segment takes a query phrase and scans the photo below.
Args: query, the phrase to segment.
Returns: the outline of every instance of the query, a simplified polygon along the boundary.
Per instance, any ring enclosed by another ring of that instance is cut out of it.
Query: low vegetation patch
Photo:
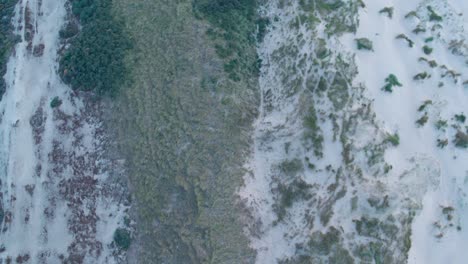
[[[424,111],[427,107],[427,106],[432,105],[432,100],[427,100],[425,101],[424,101],[422,105],[418,108],[419,113],[420,112]]]
[[[359,38],[357,39],[356,40],[358,50],[366,50],[373,51],[373,42],[366,38]]]
[[[456,134],[455,136],[454,143],[456,147],[463,148],[467,148],[468,146],[468,134],[459,130]]]
[[[414,42],[410,39],[409,38],[409,37],[404,34],[400,34],[395,38],[398,39],[403,39],[407,41],[409,47],[413,47],[414,46]]]
[[[423,115],[423,116],[416,121],[416,122],[420,127],[424,126],[427,122],[429,118],[427,112]]]
[[[308,184],[301,179],[295,179],[292,183],[288,184],[282,183],[278,184],[277,188],[273,190],[277,192],[278,201],[272,206],[277,216],[275,223],[281,222],[285,217],[287,213],[287,209],[293,206],[294,202],[308,199],[312,196],[309,191],[312,187],[312,185]]]
[[[460,114],[456,114],[454,117],[456,121],[461,123],[465,123],[466,119],[466,116],[462,113]]]
[[[416,80],[423,80],[431,77],[431,75],[426,72],[421,72],[423,73],[420,73],[414,76],[413,79]]]
[[[426,29],[419,25],[412,31],[414,34],[417,34],[426,32]]]
[[[125,79],[126,73],[124,58],[126,51],[131,48],[129,40],[123,31],[123,22],[117,19],[111,14],[112,6],[112,0],[98,0],[94,1],[82,0],[76,0],[72,2],[72,12],[80,21],[82,28],[81,32],[71,40],[71,46],[62,57],[60,61],[60,74],[64,82],[70,85],[74,89],[89,91],[94,91],[99,94],[115,94]],[[76,25],[72,25],[68,24],[61,32],[61,36],[65,38],[73,36],[76,32]]]
[[[440,130],[444,129],[448,127],[448,122],[445,120],[438,120],[435,125],[435,127],[439,130]]]
[[[396,133],[392,135],[388,135],[388,136],[385,140],[385,142],[391,143],[394,146],[398,146],[400,143],[400,139],[398,134]]]
[[[437,146],[440,148],[445,148],[448,144],[448,139],[437,139]]]
[[[50,103],[50,107],[53,108],[59,107],[62,103],[62,99],[61,101],[60,98],[57,96],[53,98]]]
[[[402,87],[402,85],[399,81],[397,77],[393,74],[390,74],[385,80],[386,83],[382,89],[383,90],[387,92],[393,92],[393,87],[398,86],[398,87]]]
[[[441,21],[444,19],[439,15],[437,14],[431,6],[428,6],[427,9],[429,12],[429,17],[430,21]]]
[[[305,128],[304,137],[307,142],[307,143],[311,142],[314,152],[315,155],[320,158],[323,157],[323,143],[324,139],[319,125],[318,124],[318,120],[316,114],[315,108],[314,107],[310,107],[308,114],[304,117],[304,119],[303,123]]]
[[[424,40],[426,44],[427,43],[432,42],[434,39],[434,37],[429,37]]]
[[[14,45],[19,41],[19,38],[13,34],[13,25],[10,23],[14,13],[14,8],[18,0],[2,0],[0,3],[0,99],[4,92],[6,88],[6,84],[3,77],[6,72],[6,64]]]
[[[131,243],[131,236],[129,231],[123,228],[118,228],[114,233],[114,234],[113,238],[116,245],[118,247],[123,250],[127,250],[130,247]]]
[[[430,55],[433,51],[433,48],[430,47],[426,45],[424,46],[423,47],[423,51],[426,55]]]
[[[260,65],[256,59],[252,61],[250,57],[252,55],[246,53],[247,47],[254,45],[255,41],[255,31],[257,30],[257,38],[261,41],[265,35],[267,27],[270,21],[264,18],[257,18],[256,14],[257,0],[193,0],[193,7],[196,17],[207,20],[213,26],[206,32],[210,37],[219,43],[215,46],[217,54],[225,61],[224,70],[232,81],[240,81],[242,75],[255,73],[258,74]]]
[[[386,7],[382,9],[379,12],[380,14],[384,13],[388,15],[387,16],[391,19],[393,17],[394,9],[393,7]]]

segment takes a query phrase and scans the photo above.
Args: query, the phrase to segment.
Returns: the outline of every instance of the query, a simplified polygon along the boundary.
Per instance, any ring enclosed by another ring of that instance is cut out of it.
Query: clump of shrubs
[[[420,73],[414,76],[413,79],[416,80],[423,80],[431,77],[431,75],[426,72],[421,72],[423,73]]]
[[[62,103],[62,100],[57,96],[53,98],[50,103],[50,107],[53,108],[59,107]]]
[[[427,106],[432,104],[432,100],[427,100],[425,101],[424,101],[422,105],[418,108],[419,113],[420,112],[424,111],[427,107]]]
[[[467,148],[468,146],[468,134],[463,132],[459,130],[456,134],[455,136],[454,143],[456,147],[463,148]]]
[[[112,0],[98,0],[94,1],[82,0],[76,0],[72,2],[72,12],[78,19],[82,27],[81,32],[77,33],[77,26],[70,22],[61,32],[61,36],[64,38],[72,37],[70,47],[61,58],[59,70],[61,78],[74,89],[89,91],[94,91],[100,94],[115,94],[121,84],[125,80],[126,72],[124,60],[126,52],[131,46],[129,40],[123,31],[123,23],[119,20],[115,18],[111,12],[112,8]]]
[[[430,47],[426,45],[424,46],[423,47],[423,51],[426,55],[430,55],[433,51],[433,48]]]
[[[394,9],[393,7],[386,7],[382,9],[378,12],[381,13],[379,14],[386,13],[389,18],[391,19],[393,17]]]
[[[383,90],[387,92],[393,92],[393,87],[398,86],[398,87],[402,87],[402,85],[399,81],[397,77],[393,74],[390,74],[385,80],[386,83],[382,89]]]
[[[366,50],[373,51],[373,45],[372,41],[366,38],[360,38],[356,39],[356,41],[358,50]]]
[[[465,123],[466,119],[466,117],[463,113],[461,114],[456,114],[454,118],[455,118],[456,121],[461,123]]]
[[[420,127],[424,126],[427,122],[429,118],[427,112],[421,117],[421,118],[416,121],[416,122]]]
[[[398,146],[400,143],[400,139],[398,134],[396,133],[392,135],[389,135],[385,140],[385,142],[391,143],[394,146]]]
[[[118,228],[114,233],[114,234],[113,238],[116,245],[118,247],[123,250],[127,250],[130,247],[131,243],[131,237],[130,232],[126,229],[122,228]]]
[[[396,39],[403,39],[407,41],[409,47],[413,47],[414,46],[414,42],[410,39],[409,38],[409,37],[404,34],[400,34],[398,35],[397,35]]]
[[[430,21],[441,21],[443,20],[441,16],[437,14],[431,6],[428,6],[427,8],[429,12],[429,17]]]

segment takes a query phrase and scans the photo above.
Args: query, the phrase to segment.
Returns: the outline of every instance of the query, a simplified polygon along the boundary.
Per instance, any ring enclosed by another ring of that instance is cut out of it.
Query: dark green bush
[[[131,238],[130,233],[128,230],[121,228],[117,228],[113,236],[115,244],[120,248],[124,250],[126,250],[130,247],[131,243]]]
[[[429,118],[426,112],[421,118],[416,121],[417,124],[422,127],[423,126],[426,124]]]
[[[372,41],[366,38],[358,38],[360,39],[356,39],[357,46],[358,50],[362,50],[362,49],[366,50],[373,51],[373,45]]]
[[[463,113],[461,114],[457,114],[455,115],[455,119],[456,121],[461,123],[465,123],[466,119],[466,117]]]
[[[398,87],[402,87],[402,85],[394,74],[390,74],[385,80],[386,83],[382,89],[383,90],[387,92],[391,92],[393,91],[393,87],[398,86]]]
[[[455,141],[454,139],[455,146],[462,148],[468,148],[468,134],[461,131],[458,131],[455,136]]]
[[[414,42],[408,37],[404,34],[400,34],[395,38],[398,39],[403,39],[407,41],[409,47],[413,47],[414,46]]]
[[[264,37],[269,20],[267,19],[256,19],[256,14],[257,0],[193,0],[193,8],[196,16],[201,19],[205,19],[213,26],[206,32],[214,39],[219,39],[223,40],[224,44],[215,46],[217,52],[225,61],[224,69],[231,80],[238,81],[241,79],[241,75],[258,74],[259,72],[259,66],[256,59],[252,60],[246,52],[248,48],[255,44],[255,32],[258,26],[257,37],[260,41]]]
[[[398,146],[400,143],[400,139],[398,134],[396,133],[393,135],[388,135],[388,136],[385,140],[385,142],[391,143],[394,146]]]
[[[429,15],[430,21],[441,21],[443,20],[441,16],[436,13],[431,6],[428,6],[427,8],[429,12]]]
[[[386,13],[389,18],[392,18],[393,17],[394,9],[393,7],[386,7],[382,9],[378,12],[381,13],[379,14]]]
[[[60,73],[64,82],[71,85],[73,89],[78,89],[88,91],[94,91],[100,94],[115,94],[119,86],[124,80],[126,71],[124,61],[125,52],[130,48],[130,42],[123,32],[123,23],[115,19],[111,13],[111,0],[74,0],[72,3],[72,11],[74,15],[78,17],[83,29],[72,42],[70,47],[65,53],[60,62]],[[76,33],[73,25],[68,24],[61,34],[64,38],[72,36]]]
[[[426,55],[430,55],[433,51],[434,50],[430,47],[426,45],[423,47],[423,51]]]
[[[11,20],[14,13],[14,8],[18,0],[0,0],[0,99],[4,92],[6,88],[6,84],[3,77],[6,72],[6,64],[11,52],[14,45],[19,39],[13,35],[13,25],[11,24]]]
[[[420,73],[414,76],[413,79],[416,80],[423,80],[431,77],[427,72],[424,72]]]
[[[62,102],[57,95],[56,97],[54,97],[50,103],[50,107],[53,108],[59,107],[62,103]]]

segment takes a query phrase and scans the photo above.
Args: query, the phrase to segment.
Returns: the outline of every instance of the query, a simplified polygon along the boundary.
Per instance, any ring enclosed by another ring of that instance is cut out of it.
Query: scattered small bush
[[[362,49],[366,50],[373,51],[373,42],[366,38],[359,38],[357,39],[356,40],[358,50],[362,50]]]
[[[391,92],[393,91],[393,87],[398,86],[398,87],[402,87],[402,85],[394,74],[390,74],[385,80],[386,83],[385,86],[381,89],[387,92]]]
[[[426,55],[430,55],[433,51],[433,48],[430,47],[426,45],[424,46],[423,47],[423,51]]]
[[[441,16],[436,13],[431,6],[428,6],[427,8],[429,12],[429,15],[430,21],[441,21],[443,20]]]
[[[430,75],[426,72],[421,72],[423,73],[420,73],[414,76],[413,79],[416,80],[423,80],[427,78],[429,78],[432,76]]]
[[[131,238],[130,233],[128,230],[121,228],[117,228],[113,236],[115,244],[120,248],[124,250],[126,250],[130,247],[131,243]]]
[[[423,33],[426,32],[426,29],[418,25],[412,32],[415,34]]]
[[[90,91],[95,91],[99,94],[115,94],[121,84],[124,80],[126,71],[124,60],[126,51],[131,47],[130,41],[123,31],[123,22],[115,18],[111,11],[112,0],[97,0],[93,1],[85,0],[76,0],[72,2],[72,12],[79,20],[82,26],[82,30],[73,39],[70,47],[61,58],[59,70],[61,78],[74,89]],[[77,28],[70,23],[61,34],[64,37],[69,37],[75,35]]]
[[[427,114],[427,111],[421,118],[416,121],[417,124],[422,127],[423,126],[426,124],[429,118]]]
[[[389,135],[385,140],[385,142],[391,143],[394,146],[398,146],[400,142],[400,139],[398,134],[396,133],[393,135]]]
[[[422,105],[418,108],[418,111],[421,112],[425,110],[427,106],[432,104],[432,101],[431,100],[427,100],[425,101],[424,101]]]
[[[439,148],[443,148],[447,146],[448,144],[448,139],[443,139],[443,140],[441,139],[437,139],[437,145]]]
[[[438,130],[440,130],[447,127],[448,125],[447,121],[445,120],[438,120],[435,125]]]
[[[425,39],[425,43],[428,43],[433,41],[434,39],[434,37],[429,37]]]
[[[461,123],[465,123],[466,119],[466,117],[463,113],[461,114],[457,114],[455,115],[455,119],[456,121]]]
[[[285,160],[279,165],[279,169],[284,173],[288,175],[293,175],[303,170],[303,164],[298,158],[290,160]]]
[[[461,131],[458,131],[455,136],[454,143],[456,147],[465,148],[467,148],[468,146],[468,134]]]
[[[53,108],[59,107],[62,103],[62,102],[57,95],[56,97],[54,97],[50,103],[50,107]]]
[[[408,37],[404,34],[400,34],[395,38],[398,39],[403,39],[407,41],[409,47],[413,47],[414,46],[414,42]]]
[[[381,13],[379,14],[386,13],[389,18],[391,19],[393,17],[394,9],[393,7],[386,7],[382,9],[378,12]]]
[[[434,60],[429,61],[429,60],[423,57],[420,57],[419,60],[421,63],[422,61],[427,63],[431,68],[434,68],[438,66],[437,62]]]
[[[405,15],[406,20],[407,19],[413,17],[419,18],[419,17],[415,11],[412,11],[410,12]]]

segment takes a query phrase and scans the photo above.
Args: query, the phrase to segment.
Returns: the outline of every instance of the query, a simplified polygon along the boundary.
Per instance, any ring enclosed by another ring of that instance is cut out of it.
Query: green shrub
[[[59,107],[62,103],[62,102],[59,98],[58,96],[57,96],[53,98],[50,103],[50,107],[53,108]]]
[[[391,143],[394,146],[398,146],[400,142],[400,139],[398,134],[396,133],[393,135],[389,135],[385,140],[385,142]]]
[[[426,32],[426,29],[418,25],[412,32],[415,34],[423,33]]]
[[[358,50],[362,50],[362,49],[366,50],[373,51],[373,42],[366,38],[359,38],[357,39],[356,40]]]
[[[448,144],[448,139],[443,139],[443,140],[441,139],[437,139],[437,145],[439,148],[443,148],[447,146]]]
[[[270,21],[265,18],[256,19],[257,0],[192,0],[193,8],[196,17],[207,20],[212,26],[207,32],[214,39],[220,38],[228,48],[224,48],[222,44],[216,46],[217,53],[226,53],[226,51],[220,51],[217,49],[228,49],[229,55],[224,57],[225,63],[224,70],[232,81],[239,81],[242,75],[259,74],[260,65],[256,59],[252,59],[250,55],[245,52],[248,47],[255,44],[255,31],[257,30],[257,38],[260,42],[266,33],[266,29]]]
[[[420,126],[424,126],[427,122],[429,118],[426,112],[421,118],[416,121],[416,123]]]
[[[428,6],[427,8],[429,12],[429,15],[430,21],[441,21],[443,20],[441,16],[440,16],[435,12],[431,6]]]
[[[266,34],[267,28],[270,23],[270,20],[267,18],[260,18],[256,20],[257,28],[258,26],[257,36],[257,40],[258,42],[262,42]]]
[[[385,86],[381,89],[387,92],[391,92],[393,91],[393,87],[398,86],[398,87],[402,87],[402,85],[394,74],[390,74],[385,80],[386,83]]]
[[[400,34],[395,38],[398,39],[403,39],[407,41],[409,47],[413,47],[414,46],[414,42],[408,37],[404,34]]]
[[[458,131],[455,136],[454,142],[455,144],[455,146],[462,148],[467,148],[468,146],[468,134],[461,131]]]
[[[455,115],[455,119],[456,121],[461,123],[465,123],[466,119],[466,117],[463,113],[461,114],[457,114]]]
[[[288,175],[293,175],[303,170],[303,163],[298,159],[294,159],[290,160],[285,160],[279,165],[279,169],[284,173]]]
[[[427,107],[427,106],[432,104],[432,100],[427,100],[425,101],[424,101],[422,105],[418,108],[419,113],[420,112],[424,111]]]
[[[440,130],[447,127],[448,125],[447,121],[445,120],[438,120],[435,125],[438,130]]]
[[[60,74],[64,82],[70,85],[74,89],[89,91],[94,91],[100,94],[115,94],[121,84],[125,79],[126,73],[124,59],[126,51],[131,47],[129,39],[123,32],[123,23],[115,18],[111,13],[112,0],[98,0],[94,1],[82,0],[76,0],[72,2],[72,11],[74,15],[78,17],[83,29],[71,42],[71,46],[60,60]],[[74,34],[73,29],[69,29],[65,28],[61,36],[66,37]]]
[[[114,233],[114,234],[113,238],[116,245],[121,249],[126,250],[130,247],[131,243],[131,239],[130,232],[127,230],[123,228],[118,228]]]
[[[432,76],[430,75],[426,72],[421,72],[423,73],[420,73],[414,76],[413,79],[416,80],[423,80],[427,78],[429,78]]]
[[[393,17],[394,9],[393,7],[386,7],[382,9],[378,12],[381,13],[379,14],[386,13],[389,18],[392,18]]]
[[[433,51],[434,50],[430,47],[426,45],[424,46],[423,47],[423,51],[426,55],[430,55]]]
[[[318,120],[316,114],[314,106],[310,107],[309,112],[304,118],[303,122],[305,129],[304,137],[306,141],[311,141],[314,149],[314,153],[318,158],[323,157],[323,152],[322,154],[323,147],[323,143],[324,139],[322,133],[321,135],[321,130],[318,124]]]
[[[434,39],[434,37],[429,37],[425,39],[425,43],[428,43],[433,41]]]
[[[13,26],[11,22],[14,14],[14,9],[16,4],[19,0],[1,0],[0,3],[0,99],[5,92],[6,86],[5,81],[3,77],[6,72],[6,65],[14,45],[19,41],[18,36],[13,35]]]

